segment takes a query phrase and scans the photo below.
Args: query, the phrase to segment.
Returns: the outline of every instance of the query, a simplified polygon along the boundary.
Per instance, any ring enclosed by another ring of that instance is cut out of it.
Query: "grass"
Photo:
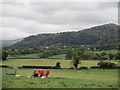
[[[5,75],[3,77],[3,88],[117,88],[118,86],[118,70],[99,69],[98,71],[97,69],[91,70],[93,69],[87,70],[58,70],[52,69],[51,72],[50,76],[46,79],[36,78],[30,78],[26,77],[32,75],[33,69],[17,69],[17,74],[19,74],[22,76],[20,77],[11,76]],[[5,70],[4,68],[3,71]]]
[[[39,59],[38,55],[36,54],[28,54],[26,55],[17,55],[13,57],[9,55],[8,58],[8,59],[19,58],[30,58],[33,59],[31,58],[35,59],[33,58]],[[58,55],[54,55],[47,58],[54,59],[65,59],[65,55],[67,54],[62,54]],[[94,51],[94,53],[98,53],[99,54],[103,52],[106,52],[108,55],[110,53],[115,54],[119,51],[117,50],[108,50],[104,51]]]
[[[116,69],[97,69],[79,70],[61,69],[51,69],[51,73],[47,79],[37,78],[29,78],[26,76],[31,76],[33,73],[33,69],[16,69],[17,72],[16,73],[22,76],[18,77],[10,75],[5,75],[6,71],[9,72],[14,72],[14,69],[3,68],[3,73],[2,82],[3,88],[117,88],[118,86],[118,70]],[[55,62],[61,62],[62,69],[63,68],[70,68],[71,66],[71,60],[67,60],[51,59],[8,59],[8,60],[1,63],[2,64],[14,67],[16,67],[24,65],[42,66],[53,66],[57,63]],[[96,66],[99,61],[91,60],[82,60],[80,65],[78,66],[85,66],[89,67],[92,66]],[[113,61],[110,62],[113,62],[117,64],[119,62],[111,60]]]
[[[8,59],[19,58],[32,58],[30,59],[34,58],[39,59],[39,56],[36,54],[28,54],[26,55],[17,55],[13,57],[9,55],[8,58]],[[65,59],[65,54],[59,54],[61,55],[56,55],[50,56],[47,58],[56,59]]]
[[[46,79],[38,78],[29,78],[26,76],[31,76],[33,73],[33,69],[17,69],[17,74],[21,75],[22,76],[18,77],[10,75],[5,75],[6,71],[12,71],[12,68],[11,70],[7,68],[3,68],[2,84],[2,87],[5,88],[117,88],[118,86],[118,70],[116,69],[95,69],[81,70],[59,69],[51,69],[51,73],[48,79],[44,78]],[[72,66],[71,61],[72,60],[64,60],[65,58],[65,54],[60,54],[62,55],[57,55],[48,57],[53,59],[8,59],[8,60],[1,63],[0,61],[0,64],[6,65],[14,67],[18,67],[23,65],[40,66],[55,66],[56,63],[59,62],[61,63],[61,67],[64,68],[69,68]],[[93,66],[97,66],[97,63],[100,61],[94,60],[81,60],[80,62],[82,63],[77,67],[85,66],[89,67]],[[16,58],[38,58],[37,55],[38,54],[30,54],[28,55],[20,56],[16,56]],[[109,53],[115,53],[118,51],[116,50],[110,50],[105,52]],[[110,61],[111,60],[106,60],[117,64],[118,64],[118,61],[114,60]],[[99,51],[101,52],[94,52],[96,53],[100,53],[104,51]]]
[[[69,65],[71,61],[69,60],[63,60],[53,59],[55,60],[51,59],[10,59],[8,60],[3,62],[2,64],[14,67],[16,67],[24,65],[38,66],[55,66],[57,62],[61,62],[61,67],[64,68],[68,68],[71,66]]]
[[[108,50],[104,51],[96,51],[93,53],[98,53],[99,54],[103,52],[106,52],[107,54],[111,53],[114,54],[118,53],[118,50]]]
[[[67,54],[62,54],[58,55],[54,55],[47,58],[56,59],[65,59],[65,55]]]
[[[37,54],[28,54],[26,55],[17,55],[13,57],[9,55],[8,58],[8,59],[13,58],[39,58]]]
[[[57,62],[58,62],[62,63],[60,64],[62,68],[70,68],[72,65],[71,60],[66,60],[52,59],[9,59],[6,61],[2,62],[2,64],[14,67],[17,67],[25,65],[26,67],[26,65],[35,66],[55,66]],[[89,67],[93,66],[97,66],[97,63],[100,61],[94,60],[81,60],[80,62],[82,63],[78,65],[80,66],[77,67],[85,66]],[[118,61],[115,61],[111,60],[113,61],[107,60],[108,61],[112,62],[116,64],[118,64]]]

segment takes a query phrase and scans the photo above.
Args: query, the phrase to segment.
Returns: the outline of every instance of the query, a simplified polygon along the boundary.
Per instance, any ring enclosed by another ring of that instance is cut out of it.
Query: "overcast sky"
[[[0,22],[2,19],[2,22],[0,24],[2,24],[2,39],[7,40],[15,39],[28,36],[30,35],[34,35],[44,33],[55,33],[59,32],[76,31],[80,30],[94,26],[109,23],[118,23],[118,3],[116,2],[9,2],[10,3],[6,2],[2,3],[2,10],[0,10],[0,15],[2,15],[2,17],[0,17]]]

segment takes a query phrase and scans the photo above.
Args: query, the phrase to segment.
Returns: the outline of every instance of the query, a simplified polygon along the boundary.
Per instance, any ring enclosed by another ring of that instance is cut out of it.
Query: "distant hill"
[[[12,47],[17,48],[32,48],[42,46],[47,46],[55,44],[68,45],[84,45],[101,44],[114,43],[118,41],[118,25],[111,23],[109,24],[108,24],[97,26],[90,28],[78,31],[79,32],[65,32],[53,34],[40,34],[32,36],[27,37],[25,38],[21,41],[16,43],[17,44],[12,45]]]
[[[7,47],[12,45],[23,40],[23,38],[19,38],[21,39],[9,40],[0,40],[0,42],[1,42],[3,47]]]

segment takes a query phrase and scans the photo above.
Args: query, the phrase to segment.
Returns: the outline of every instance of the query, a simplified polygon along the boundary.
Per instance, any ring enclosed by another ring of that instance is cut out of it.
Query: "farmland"
[[[11,67],[30,66],[55,66],[57,62],[60,62],[61,68],[65,68],[63,69],[49,69],[51,70],[51,74],[50,75],[47,79],[37,78],[30,78],[27,76],[31,76],[33,73],[33,69],[29,69],[17,68],[16,70],[18,75],[20,75],[20,77],[17,77],[13,75],[6,75],[6,72],[11,70],[15,71],[13,69],[7,68],[3,68],[3,73],[2,81],[3,79],[2,85],[3,83],[3,88],[117,88],[118,86],[118,69],[92,69],[84,70],[68,69],[71,68],[73,66],[71,62],[73,61],[71,60],[65,60],[65,54],[56,55],[48,57],[50,59],[38,59],[40,58],[36,55],[38,54],[27,54],[29,55],[24,55],[13,57],[8,57],[8,60],[1,63],[2,65],[6,65]],[[90,68],[92,66],[99,66],[96,64],[100,61],[96,60],[80,60],[80,65],[79,63],[78,68],[83,66],[86,67]],[[106,61],[114,63],[118,65],[118,60],[114,60],[116,59],[112,60],[106,60]],[[107,53],[114,53],[117,51],[115,50],[107,51],[105,52]],[[30,59],[11,59],[13,58],[32,58]],[[102,53],[102,51],[98,52],[94,52],[97,53]]]
[[[46,79],[38,78],[32,78],[26,77],[32,75],[33,69],[17,69],[17,74],[21,75],[21,77],[10,76],[6,75],[3,76],[3,88],[117,88],[118,86],[118,70],[106,70],[108,69],[102,70],[103,69],[97,70],[79,70],[60,70],[52,69],[51,72],[50,76]],[[3,71],[5,70],[4,68]]]
[[[29,65],[32,66],[55,66],[56,63],[59,62],[61,63],[61,67],[64,68],[70,68],[72,65],[71,61],[73,60],[67,60],[53,59],[8,59],[8,60],[3,62],[2,64],[14,67],[17,67],[25,65],[25,66]],[[87,66],[88,67],[93,66],[97,66],[97,63],[100,61],[94,60],[81,60],[80,62],[82,63],[78,65],[80,66],[78,67],[83,66]],[[112,60],[106,60],[112,62],[116,64],[118,64],[118,61],[112,61],[114,60],[110,61]]]
[[[98,53],[99,54],[103,52],[107,53],[108,55],[110,53],[115,54],[119,52],[118,50],[108,50],[104,51],[96,51],[93,53]]]
[[[20,77],[12,76],[14,75],[5,75],[6,70],[8,71],[11,69],[7,68],[3,68],[3,83],[3,88],[117,88],[118,86],[118,70],[116,69],[90,69],[86,70],[66,69],[51,69],[51,73],[49,77],[47,79],[37,78],[30,78],[27,76],[31,76],[33,72],[33,69],[16,69],[18,75],[20,75]],[[2,64],[14,67],[18,67],[24,65],[42,66],[53,66],[57,63],[55,62],[61,62],[61,67],[64,68],[70,68],[71,66],[71,60],[67,60],[51,59],[8,59],[8,60],[3,62]],[[83,60],[82,60],[80,65],[79,63],[79,67],[84,66],[90,67],[91,66],[97,66],[97,63],[100,61],[90,60]],[[110,61],[113,62],[117,64],[117,61],[112,61],[114,60]]]
[[[39,59],[39,58],[38,54],[29,54],[25,55],[20,55],[10,56],[9,54],[8,59],[19,58],[26,58],[24,59],[28,58]],[[57,55],[50,56],[47,58],[54,59],[65,59],[66,54],[61,54]],[[94,53],[101,54],[103,52],[107,53],[108,55],[110,53],[115,54],[119,51],[117,50],[107,50],[105,51],[94,51]]]

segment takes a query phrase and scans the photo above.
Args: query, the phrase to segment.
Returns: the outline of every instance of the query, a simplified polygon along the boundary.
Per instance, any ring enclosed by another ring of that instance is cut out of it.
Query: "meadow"
[[[67,60],[53,59],[9,59],[6,61],[2,62],[3,65],[7,65],[13,67],[28,66],[55,66],[57,62],[58,62],[62,63],[60,64],[61,66],[61,68],[68,68],[72,67],[72,62],[71,64],[72,60]],[[84,66],[89,67],[93,66],[97,66],[97,63],[101,61],[95,60],[81,60],[79,65],[77,66],[79,67]],[[118,64],[118,61],[116,60],[117,61],[113,60],[106,60],[112,62],[116,64]]]
[[[17,74],[22,75],[19,77],[7,75],[3,75],[3,79],[2,84],[3,84],[3,88],[117,88],[118,86],[118,71],[116,68],[115,70],[109,69],[111,70],[106,69],[102,69],[96,70],[98,69],[81,70],[77,70],[63,69],[65,70],[57,69],[51,69],[51,73],[48,78],[41,78],[27,77],[31,75],[32,75],[33,69],[17,69]],[[3,69],[3,74],[6,69],[7,68]],[[7,70],[9,70],[8,68]]]
[[[7,65],[11,67],[19,67],[24,65],[25,66],[29,65],[30,66],[55,66],[57,62],[60,62],[61,68],[67,68],[65,69],[51,69],[50,68],[51,72],[48,78],[41,78],[27,77],[32,75],[34,69],[29,69],[17,68],[16,71],[17,75],[20,75],[20,77],[16,77],[15,75],[6,75],[6,72],[13,71],[13,72],[15,71],[14,69],[6,68],[2,68],[2,87],[5,88],[118,88],[118,69],[90,69],[84,70],[68,69],[73,66],[71,62],[73,61],[71,60],[65,60],[65,54],[51,56],[50,59],[39,59],[37,56],[37,54],[29,54],[31,55],[18,56],[16,57],[25,58],[37,58],[35,59],[14,59],[10,58],[6,61],[4,61],[1,63],[0,64],[5,65]],[[88,67],[89,68],[92,66],[99,66],[96,64],[100,61],[96,60],[81,60],[79,65],[78,68],[84,66]],[[118,65],[118,60],[106,60],[114,63]],[[110,51],[107,53],[112,52],[117,52],[115,51]],[[100,52],[95,52],[98,53]]]
[[[99,54],[103,52],[107,53],[108,55],[110,53],[115,54],[119,52],[118,50],[107,50],[103,51],[94,51],[94,53],[98,53]]]

